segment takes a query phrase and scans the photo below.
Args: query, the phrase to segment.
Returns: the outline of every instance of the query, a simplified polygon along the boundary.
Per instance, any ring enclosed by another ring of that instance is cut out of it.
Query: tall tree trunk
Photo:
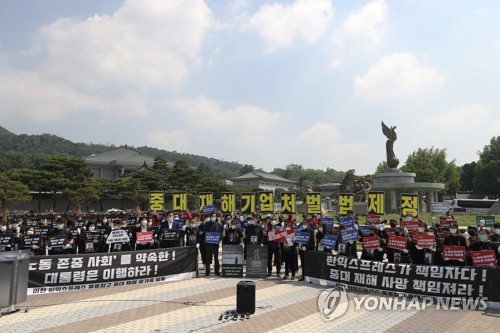
[[[135,206],[136,214],[136,220],[140,220],[139,219],[141,215],[141,210],[139,204],[140,203],[136,203],[136,208]]]
[[[81,205],[78,203],[76,203],[75,212],[77,217],[80,216],[81,216]]]
[[[2,209],[2,221],[5,225],[7,222],[7,217],[8,211],[7,207],[5,203],[3,203],[2,206],[1,211]]]

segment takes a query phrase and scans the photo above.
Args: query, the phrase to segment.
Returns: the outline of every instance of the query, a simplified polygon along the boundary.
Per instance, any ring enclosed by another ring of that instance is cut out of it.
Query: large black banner
[[[497,285],[500,281],[500,267],[442,266],[433,266],[402,264],[396,264],[358,259],[341,256],[331,255],[323,252],[307,251],[305,259],[307,263],[305,274],[309,281],[330,284],[341,284],[350,289],[371,292],[394,294],[422,295],[434,297],[475,298],[485,298],[490,302],[500,302],[500,289]]]
[[[103,253],[71,255],[34,256],[30,259],[28,294],[39,294],[66,291],[103,288],[117,286],[138,284],[158,282],[196,277],[197,267],[197,249],[193,247],[181,247],[177,248],[146,250],[142,251]]]

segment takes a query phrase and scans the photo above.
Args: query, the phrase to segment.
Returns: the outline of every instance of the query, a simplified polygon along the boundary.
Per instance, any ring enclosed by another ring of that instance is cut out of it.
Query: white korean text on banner
[[[236,245],[224,244],[222,247],[222,277],[243,277],[243,259],[244,261],[243,253],[243,249],[241,245]]]
[[[110,287],[158,282],[196,277],[197,265],[197,249],[193,247],[159,249],[142,251],[68,255],[34,256],[30,257],[28,291],[28,295],[80,290],[107,288]]]

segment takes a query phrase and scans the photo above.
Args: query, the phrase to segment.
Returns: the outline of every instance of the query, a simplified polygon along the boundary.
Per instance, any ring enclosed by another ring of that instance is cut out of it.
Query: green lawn
[[[459,226],[467,227],[468,226],[476,226],[476,215],[456,214],[454,216]],[[418,218],[425,222],[430,226],[432,226],[431,214],[427,213],[421,213]],[[388,214],[387,216],[387,220],[394,219],[399,222],[399,214]],[[360,216],[360,224],[364,224],[365,220],[364,216]],[[495,222],[500,222],[500,215],[495,215]],[[439,217],[437,217],[435,222],[439,222]]]

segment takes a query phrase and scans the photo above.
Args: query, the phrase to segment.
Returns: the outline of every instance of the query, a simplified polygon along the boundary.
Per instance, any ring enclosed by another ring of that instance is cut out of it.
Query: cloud
[[[441,113],[426,119],[425,124],[438,128],[443,131],[455,131],[485,126],[488,118],[488,109],[481,105],[475,104],[473,105],[468,105],[460,106],[446,112]]]
[[[384,57],[375,64],[369,68],[368,73],[364,76],[356,76],[354,85],[356,97],[366,102],[373,103],[379,102],[388,99],[394,99],[425,98],[441,88],[444,84],[444,77],[434,68],[420,62],[414,54],[406,52],[389,55]]]
[[[266,51],[270,52],[282,48],[289,47],[298,42],[303,42],[311,44],[317,41],[324,33],[333,19],[334,11],[330,0],[298,0],[287,6],[279,4],[266,4],[260,7],[257,13],[243,22],[241,26],[244,30],[248,29],[257,31],[260,38],[264,40]]]
[[[201,46],[214,24],[212,13],[202,0],[151,0],[146,3],[138,0],[126,0],[123,6],[110,15],[96,15],[83,20],[72,18],[62,18],[41,28],[36,48],[39,53],[33,55],[33,59],[41,59],[29,69],[16,69],[7,67],[10,61],[0,54],[0,94],[3,104],[2,118],[21,116],[34,121],[48,121],[61,120],[71,114],[83,111],[98,111],[115,115],[138,117],[147,117],[150,113],[147,96],[157,90],[168,93],[177,91],[184,86],[192,71],[204,63],[201,54]]]
[[[386,2],[382,0],[375,0],[352,12],[349,16],[343,23],[340,28],[336,37],[336,41],[341,45],[347,44],[358,50],[361,48],[366,51],[379,44],[389,29],[389,26],[386,21],[389,8]]]
[[[323,145],[327,145],[338,140],[340,136],[340,131],[333,125],[325,123],[318,122],[314,124],[314,125],[298,134],[297,139],[301,142],[307,142],[307,144],[316,145],[318,144]]]
[[[147,132],[146,141],[145,140],[147,146],[156,147],[160,149],[164,149],[168,151],[174,151],[185,152],[191,148],[191,139],[190,134],[183,130],[170,130],[166,131],[153,131]]]
[[[270,141],[270,132],[277,124],[281,114],[271,112],[259,107],[251,105],[242,105],[229,109],[224,109],[216,102],[208,98],[202,96],[194,99],[175,99],[167,105],[178,111],[189,127],[204,130],[208,132],[213,131],[216,133],[232,133],[226,140],[234,145],[241,145],[249,143],[264,143]]]

